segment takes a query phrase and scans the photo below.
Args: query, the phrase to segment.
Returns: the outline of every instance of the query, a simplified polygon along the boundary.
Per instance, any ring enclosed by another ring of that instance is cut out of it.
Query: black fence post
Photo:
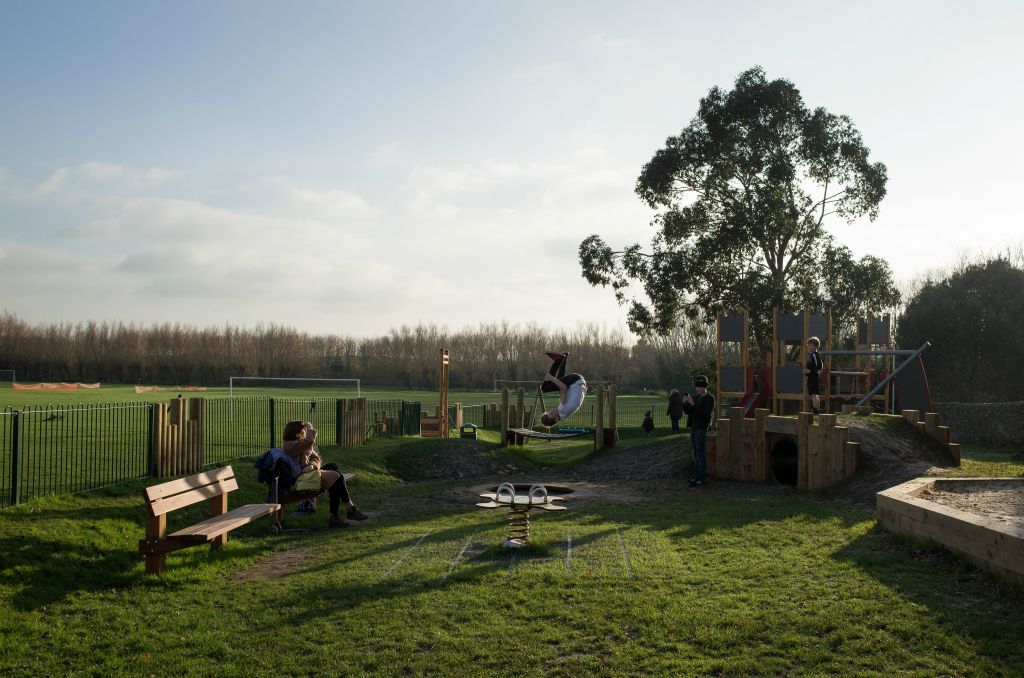
[[[11,451],[12,455],[11,474],[11,504],[14,505],[20,503],[20,412],[14,410],[12,424],[12,434]]]
[[[275,401],[273,397],[269,399],[269,430],[270,438],[269,447],[274,448],[277,442],[275,427]]]

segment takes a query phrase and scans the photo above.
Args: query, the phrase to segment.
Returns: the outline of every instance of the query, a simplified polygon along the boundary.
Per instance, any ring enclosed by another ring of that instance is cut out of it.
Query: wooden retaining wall
[[[958,478],[954,479],[918,478],[878,493],[876,497],[876,517],[880,525],[888,530],[922,540],[937,542],[984,568],[1020,583],[1024,583],[1024,529],[987,517],[970,513],[920,498],[929,489],[966,489],[973,486],[982,489],[988,483],[1020,482],[1024,487],[1024,479],[1002,478]]]
[[[780,439],[789,438],[795,442],[797,449],[797,488],[803,490],[816,490],[823,489],[848,477],[855,472],[860,443],[849,441],[849,429],[837,425],[837,414],[820,415],[816,425],[812,413],[800,413],[796,418],[771,415],[767,409],[756,409],[754,418],[745,418],[741,407],[733,407],[728,410],[726,418],[720,418],[717,423],[717,438],[714,445],[708,445],[708,472],[713,478],[754,482],[774,482],[771,457],[773,447]]]

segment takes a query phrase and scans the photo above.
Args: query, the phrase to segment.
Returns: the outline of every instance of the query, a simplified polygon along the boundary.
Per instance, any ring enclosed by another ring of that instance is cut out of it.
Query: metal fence
[[[6,409],[0,418],[0,506],[15,504],[35,496],[73,494],[148,475],[150,466],[150,403],[86,404],[67,406],[29,406],[20,410]]]
[[[73,494],[151,475],[154,434],[151,402],[32,406],[19,409],[8,408],[0,413],[0,508],[40,496]],[[279,446],[285,424],[292,420],[310,420],[319,432],[319,440],[323,446],[337,445],[340,400],[331,397],[297,398],[236,397],[204,399],[203,431],[205,464],[216,464],[261,453],[269,447]],[[367,400],[367,423],[373,423],[375,413],[397,419],[396,434],[417,434],[419,429],[420,403],[397,400]]]
[[[32,406],[17,410],[8,408],[0,413],[0,508],[43,495],[60,495],[77,493],[151,475],[154,433],[151,402]],[[206,464],[215,464],[256,455],[270,447],[279,446],[285,424],[292,420],[310,420],[318,430],[320,442],[325,446],[337,445],[340,400],[328,397],[284,398],[240,397],[204,399],[203,433]],[[368,436],[386,430],[389,435],[418,435],[421,403],[401,400],[366,400],[366,424]],[[649,405],[617,403],[617,424],[620,429],[640,426]],[[590,402],[561,424],[566,427],[595,425],[595,403]],[[483,428],[485,403],[463,405],[463,421]],[[663,410],[653,412],[656,427],[669,426]],[[454,407],[449,412],[454,424]]]

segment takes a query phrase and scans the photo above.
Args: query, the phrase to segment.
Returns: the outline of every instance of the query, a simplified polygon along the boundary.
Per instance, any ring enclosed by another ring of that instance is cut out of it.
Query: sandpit
[[[876,497],[877,520],[886,529],[919,539],[935,541],[981,566],[1007,578],[1024,583],[1024,478],[918,478],[878,493]]]

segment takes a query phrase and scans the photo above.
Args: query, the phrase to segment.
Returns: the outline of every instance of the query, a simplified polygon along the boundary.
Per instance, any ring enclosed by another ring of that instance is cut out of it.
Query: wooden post
[[[843,446],[843,455],[844,457],[843,466],[845,477],[849,477],[853,475],[856,470],[857,462],[857,458],[859,454],[860,443],[853,441],[846,441]]]
[[[747,482],[755,480],[756,446],[756,429],[757,423],[754,418],[740,418],[739,421],[742,431],[741,455],[740,468],[740,479]]]
[[[743,431],[743,408],[739,407],[729,407],[728,412],[730,436],[729,458],[730,478],[737,480],[743,480],[743,461],[744,453],[743,444],[744,440]]]
[[[959,443],[949,443],[948,446],[955,466],[960,468],[961,464],[961,451]]]
[[[765,428],[766,420],[769,410],[765,408],[756,408],[755,413],[754,468],[754,480],[758,482],[767,482],[770,476],[769,467],[770,465],[766,448]]]
[[[617,387],[614,383],[608,386],[609,397],[608,398],[608,426],[612,432],[610,439],[611,441],[611,447],[615,445],[619,438],[617,426]]]
[[[509,388],[503,388],[501,394],[501,400],[499,413],[500,446],[505,447],[509,444],[508,436],[509,426]]]
[[[146,540],[151,543],[166,537],[166,513],[158,516],[147,516],[146,525]],[[145,564],[145,570],[147,574],[159,575],[164,571],[166,560],[166,553],[144,556]]]
[[[155,478],[162,478],[165,474],[165,465],[166,427],[167,407],[165,403],[156,403],[153,408],[153,469],[152,471]]]
[[[228,492],[224,492],[211,498],[209,517],[221,515],[228,511]],[[220,549],[227,543],[229,534],[225,533],[215,538],[212,542],[211,546],[215,549]]]
[[[595,450],[598,451],[604,449],[604,419],[605,393],[603,385],[597,385],[597,400],[595,418]]]
[[[844,446],[848,439],[849,430],[845,427],[835,426],[830,429],[829,446],[829,467],[830,471],[829,482],[830,485],[840,482],[846,477],[845,471]]]
[[[439,403],[438,407],[439,423],[439,436],[447,439],[450,435],[450,429],[448,423],[449,391],[449,376],[450,354],[449,349],[440,349],[439,384]]]
[[[731,479],[731,433],[730,420],[727,418],[720,418],[717,425],[716,462],[717,477],[721,479]]]
[[[809,448],[811,444],[810,439],[810,430],[813,420],[813,415],[808,412],[800,412],[797,417],[797,468],[798,474],[797,487],[801,490],[807,490],[809,486]]]
[[[525,420],[526,411],[525,402],[525,389],[521,385],[517,390],[515,417],[513,423],[515,428],[525,428],[527,424]],[[525,438],[520,435],[516,435],[514,439],[514,444],[521,447],[525,442]]]

